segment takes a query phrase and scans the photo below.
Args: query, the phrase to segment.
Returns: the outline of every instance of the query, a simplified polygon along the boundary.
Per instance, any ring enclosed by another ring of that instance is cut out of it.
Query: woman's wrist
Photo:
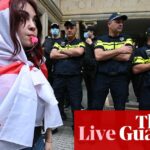
[[[49,140],[44,141],[47,143],[52,143],[52,140],[48,141]]]
[[[45,142],[50,143],[52,143],[52,136],[51,129],[49,127],[46,131],[45,136]]]

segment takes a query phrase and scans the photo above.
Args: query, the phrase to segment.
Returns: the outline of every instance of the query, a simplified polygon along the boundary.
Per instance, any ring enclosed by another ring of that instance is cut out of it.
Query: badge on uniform
[[[65,41],[62,41],[61,43],[61,47],[65,47],[66,45]]]
[[[124,37],[120,37],[120,41],[124,41]]]
[[[148,49],[147,48],[146,53],[149,59],[150,57],[150,49]]]

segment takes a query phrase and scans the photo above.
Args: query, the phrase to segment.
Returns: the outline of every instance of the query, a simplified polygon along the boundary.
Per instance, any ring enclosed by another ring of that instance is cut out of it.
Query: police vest
[[[142,47],[135,50],[133,57],[133,62],[132,60],[133,65],[140,64],[145,64],[150,63],[150,46],[146,45]],[[141,73],[135,76],[140,76],[138,75],[142,76],[142,78],[143,82],[142,80],[143,85],[148,86],[150,86],[150,71],[146,71],[146,72]]]
[[[98,39],[95,45],[95,48],[100,48],[104,50],[105,51],[109,51],[114,50],[123,46],[124,45],[126,45],[133,46],[133,42],[131,38],[128,37],[123,35],[119,35],[118,37],[113,37],[106,35],[103,36],[98,38]],[[130,62],[121,61],[113,60],[112,58],[104,61],[99,61],[98,64],[98,72],[108,74],[125,74],[129,72],[129,64]]]
[[[82,57],[84,56],[80,56],[78,57],[72,57],[65,59],[63,59],[55,60],[54,65],[54,74],[69,75],[76,75],[81,73],[82,61]],[[66,39],[65,40],[61,40],[61,42],[57,42],[54,44],[54,48],[58,49],[56,50],[62,49],[77,48],[81,47],[85,48],[85,44],[80,40],[78,39],[74,39],[74,40],[70,42]]]

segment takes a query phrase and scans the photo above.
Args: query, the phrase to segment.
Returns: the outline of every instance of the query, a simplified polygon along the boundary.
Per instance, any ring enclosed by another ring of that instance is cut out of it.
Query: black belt
[[[109,76],[113,76],[120,75],[120,73],[116,72],[109,72],[108,74]]]
[[[99,72],[99,74],[101,74],[109,76],[115,76],[126,75],[126,73],[113,72],[109,72],[107,73],[103,72]]]

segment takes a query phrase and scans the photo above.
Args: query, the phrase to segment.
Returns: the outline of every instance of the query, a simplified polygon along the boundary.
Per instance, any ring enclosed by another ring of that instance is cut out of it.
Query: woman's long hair
[[[35,11],[36,15],[36,25],[38,32],[37,39],[38,37],[38,43],[34,48],[33,50],[36,58],[33,58],[32,62],[35,64],[37,62],[34,62],[35,59],[39,61],[40,62],[42,62],[43,55],[41,47],[41,42],[40,42],[42,31],[42,27],[41,22],[39,17],[36,2],[35,4],[34,0],[10,0],[10,35],[12,40],[14,44],[14,47],[15,49],[13,54],[14,56],[18,54],[21,50],[21,46],[16,36],[17,31],[19,27],[20,23],[24,23],[25,25],[27,18],[28,20],[28,15],[22,11],[26,3],[28,3],[32,6]]]

